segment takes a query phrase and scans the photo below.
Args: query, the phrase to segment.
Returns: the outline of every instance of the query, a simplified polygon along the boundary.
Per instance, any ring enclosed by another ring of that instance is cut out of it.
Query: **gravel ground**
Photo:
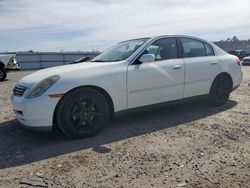
[[[39,133],[22,129],[15,119],[12,111],[9,97],[16,81],[32,72],[13,72],[8,75],[8,80],[0,84],[0,187],[235,187],[250,187],[250,67],[243,67],[244,79],[239,89],[233,92],[227,104],[221,107],[213,108],[206,104],[205,100],[196,100],[172,105],[162,105],[156,108],[130,113],[122,115],[111,123],[95,137],[79,140],[71,140],[59,133]]]

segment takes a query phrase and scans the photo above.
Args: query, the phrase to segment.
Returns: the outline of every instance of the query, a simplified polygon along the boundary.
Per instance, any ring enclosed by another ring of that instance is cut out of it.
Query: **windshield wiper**
[[[103,60],[92,60],[94,61],[90,61],[93,62],[107,62]]]
[[[103,60],[93,60],[89,62],[111,62],[122,61],[120,59],[117,59],[113,60],[105,60],[107,61]]]

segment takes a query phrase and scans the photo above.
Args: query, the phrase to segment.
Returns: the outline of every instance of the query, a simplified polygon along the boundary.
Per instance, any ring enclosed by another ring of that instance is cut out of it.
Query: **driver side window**
[[[177,45],[176,39],[174,38],[162,38],[164,39],[159,39],[152,43],[142,54],[151,54],[155,55],[155,61],[165,60],[169,59],[173,59],[178,58]]]

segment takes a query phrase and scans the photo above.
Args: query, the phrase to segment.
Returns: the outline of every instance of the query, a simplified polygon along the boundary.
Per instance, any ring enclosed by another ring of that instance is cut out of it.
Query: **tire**
[[[93,89],[87,88],[80,88],[72,91],[64,96],[59,103],[56,113],[56,117],[58,125],[62,132],[66,135],[72,138],[82,138],[94,136],[108,121],[110,112],[108,103],[105,97],[99,92]]]
[[[4,68],[0,67],[0,81],[4,81],[6,78],[7,74]]]
[[[210,103],[214,106],[219,106],[223,105],[228,101],[230,94],[232,90],[232,82],[230,78],[230,77],[223,75],[219,76],[214,80],[214,81],[211,87],[209,95],[209,99]]]

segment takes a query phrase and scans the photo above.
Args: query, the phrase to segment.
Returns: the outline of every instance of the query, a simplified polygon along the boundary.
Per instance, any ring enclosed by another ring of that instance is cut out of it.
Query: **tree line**
[[[237,50],[249,48],[250,50],[250,39],[246,40],[241,40],[236,37],[238,36],[234,36],[231,38],[227,38],[226,40],[222,40],[213,42],[215,44],[220,47],[224,49],[233,49]]]

